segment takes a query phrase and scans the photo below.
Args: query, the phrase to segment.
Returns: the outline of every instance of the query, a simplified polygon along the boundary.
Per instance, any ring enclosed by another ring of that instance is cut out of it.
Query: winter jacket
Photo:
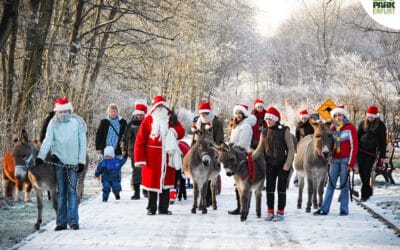
[[[45,118],[43,122],[42,127],[40,132],[40,136],[39,140],[41,144],[44,140],[46,134],[47,128],[51,119],[54,117],[55,113],[55,111],[50,111],[52,112],[49,112],[47,116]]]
[[[86,162],[86,152],[87,144],[86,133],[87,131],[86,124],[81,117],[73,114],[70,120],[66,122],[60,122],[56,116],[51,119],[47,128],[46,135],[39,152],[38,157],[43,160],[45,159],[49,151],[51,151],[51,154],[57,156],[60,161],[64,164],[69,165],[77,165],[78,163],[85,164]]]
[[[224,141],[224,136],[223,125],[221,121],[216,116],[211,113],[209,114],[213,116],[212,121],[212,123],[211,132],[213,140],[215,143],[219,144]],[[197,128],[202,130],[205,131],[205,123],[202,123],[198,116],[196,120],[196,117],[193,122]],[[197,135],[195,133],[193,136],[191,145],[193,146],[195,143],[197,139]]]
[[[257,121],[253,127],[252,126],[253,132],[252,140],[251,144],[251,148],[255,149],[258,145],[260,138],[261,132],[265,127],[266,129],[266,124],[264,118],[266,111],[266,110],[261,111],[263,112],[258,112],[257,110],[253,110],[252,113],[255,117],[256,117]]]
[[[127,125],[121,141],[121,147],[122,151],[126,153],[126,155],[133,159],[133,151],[136,138],[139,129],[140,123],[141,125],[142,120],[138,120],[136,116],[133,116],[129,123]]]
[[[386,127],[384,123],[380,119],[376,119],[373,123],[369,122],[368,120],[360,122],[357,133],[358,135],[359,149],[362,150],[367,151],[375,155],[378,151],[380,158],[385,158],[386,150]]]
[[[351,168],[353,168],[357,158],[358,146],[358,140],[357,133],[356,129],[354,125],[350,123],[345,123],[347,124],[344,124],[340,131],[341,131],[340,142],[340,151],[338,152],[337,153],[335,149],[332,156],[335,159],[349,158],[348,165]],[[334,123],[331,128],[331,131],[336,131],[336,126]]]
[[[267,160],[267,164],[274,166],[291,166],[294,158],[295,150],[294,142],[295,142],[294,138],[290,131],[289,127],[277,123],[277,124],[271,127],[268,127],[262,131],[261,139],[259,144],[257,148],[253,154],[253,158],[256,158],[262,156]],[[270,133],[271,138],[267,138],[267,133]]]
[[[121,159],[112,158],[114,159],[104,159],[100,161],[97,167],[95,172],[95,176],[98,177],[101,175],[101,178],[102,182],[120,182],[121,180],[121,170],[122,166],[126,163],[127,158],[125,157]]]
[[[304,123],[301,121],[299,121],[296,126],[295,135],[298,142],[304,137],[307,135],[312,134],[314,134],[314,129],[308,120],[306,123]]]
[[[103,152],[104,148],[108,145],[106,145],[107,137],[109,131],[110,123],[109,119],[102,119],[96,133],[95,144],[96,150],[101,150],[103,154]],[[121,139],[124,132],[126,128],[127,124],[126,120],[120,117],[118,117],[119,121],[120,129],[118,136],[118,143],[114,153],[117,155],[121,155],[122,153],[120,145]]]
[[[252,131],[252,127],[256,124],[257,119],[254,115],[250,115],[238,123],[235,128],[232,129],[229,141],[230,144],[235,144],[233,145],[238,146],[248,151],[249,151],[251,143],[253,130]]]
[[[169,189],[174,187],[175,183],[175,168],[167,165],[169,158],[162,141],[159,136],[155,138],[150,137],[152,127],[153,117],[150,115],[145,117],[139,128],[135,143],[134,150],[135,167],[142,167],[142,187],[146,190],[157,192],[162,192],[162,189]],[[179,121],[178,124],[174,126],[169,125],[169,129],[176,133],[176,139],[178,140],[183,138],[186,132]]]

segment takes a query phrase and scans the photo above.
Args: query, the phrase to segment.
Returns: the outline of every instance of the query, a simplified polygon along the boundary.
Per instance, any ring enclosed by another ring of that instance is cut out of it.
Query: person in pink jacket
[[[183,138],[185,131],[177,117],[169,108],[165,98],[161,96],[156,96],[153,100],[150,114],[142,122],[139,128],[135,143],[134,150],[135,167],[142,167],[142,185],[143,189],[149,191],[147,213],[149,215],[155,215],[157,208],[157,196],[159,196],[158,213],[161,214],[171,215],[173,213],[168,210],[169,206],[169,189],[174,188],[175,180],[175,167],[178,169],[180,153],[177,140]]]

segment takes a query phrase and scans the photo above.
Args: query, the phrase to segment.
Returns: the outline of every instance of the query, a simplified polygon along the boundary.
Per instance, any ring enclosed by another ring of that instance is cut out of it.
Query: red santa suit
[[[175,180],[175,168],[166,164],[169,162],[168,155],[165,148],[165,138],[160,141],[160,136],[153,138],[150,137],[152,126],[153,118],[150,114],[142,121],[135,141],[134,152],[135,166],[142,166],[142,187],[147,190],[157,192],[162,192],[162,189],[167,189],[174,188]],[[180,122],[175,126],[169,126],[169,129],[174,132],[177,140],[182,139],[185,133],[185,131]]]

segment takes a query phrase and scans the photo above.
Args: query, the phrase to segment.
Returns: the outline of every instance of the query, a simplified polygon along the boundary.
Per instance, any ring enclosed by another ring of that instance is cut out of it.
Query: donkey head
[[[212,147],[213,142],[210,139],[207,134],[200,130],[199,129],[196,133],[198,137],[198,138],[194,147],[197,147],[197,152],[201,160],[203,166],[208,167],[211,163],[215,153]]]
[[[27,169],[31,167],[33,167],[35,161],[36,155],[38,151],[34,145],[29,141],[28,135],[25,129],[23,129],[20,138],[15,143],[14,149],[12,154],[15,160],[15,178],[21,180],[25,179],[27,173]]]
[[[221,146],[213,146],[213,148],[217,151],[218,155],[218,162],[222,165],[226,172],[227,176],[231,176],[235,174],[239,171],[240,165],[239,167],[240,158],[239,160],[240,155],[240,151],[224,143],[221,143]],[[244,151],[243,154],[245,154]]]
[[[329,125],[330,124],[319,122],[312,122],[311,125],[313,126],[314,130],[314,134],[313,138],[314,142],[314,149],[320,157],[327,158],[328,158],[332,155],[333,147],[333,139]]]

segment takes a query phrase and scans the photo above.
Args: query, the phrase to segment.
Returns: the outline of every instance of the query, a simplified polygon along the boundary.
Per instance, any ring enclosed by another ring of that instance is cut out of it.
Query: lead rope
[[[50,165],[55,166],[61,167],[65,168],[69,170],[72,169],[76,171],[78,170],[78,166],[76,165],[72,165],[68,164],[58,163],[48,161],[44,161]],[[80,179],[80,175],[81,174],[77,173],[78,175],[77,180],[77,184],[75,185],[72,184],[71,178],[68,170],[67,173],[67,178],[68,184],[73,188],[71,189],[75,189],[78,194],[77,186],[79,185]]]

